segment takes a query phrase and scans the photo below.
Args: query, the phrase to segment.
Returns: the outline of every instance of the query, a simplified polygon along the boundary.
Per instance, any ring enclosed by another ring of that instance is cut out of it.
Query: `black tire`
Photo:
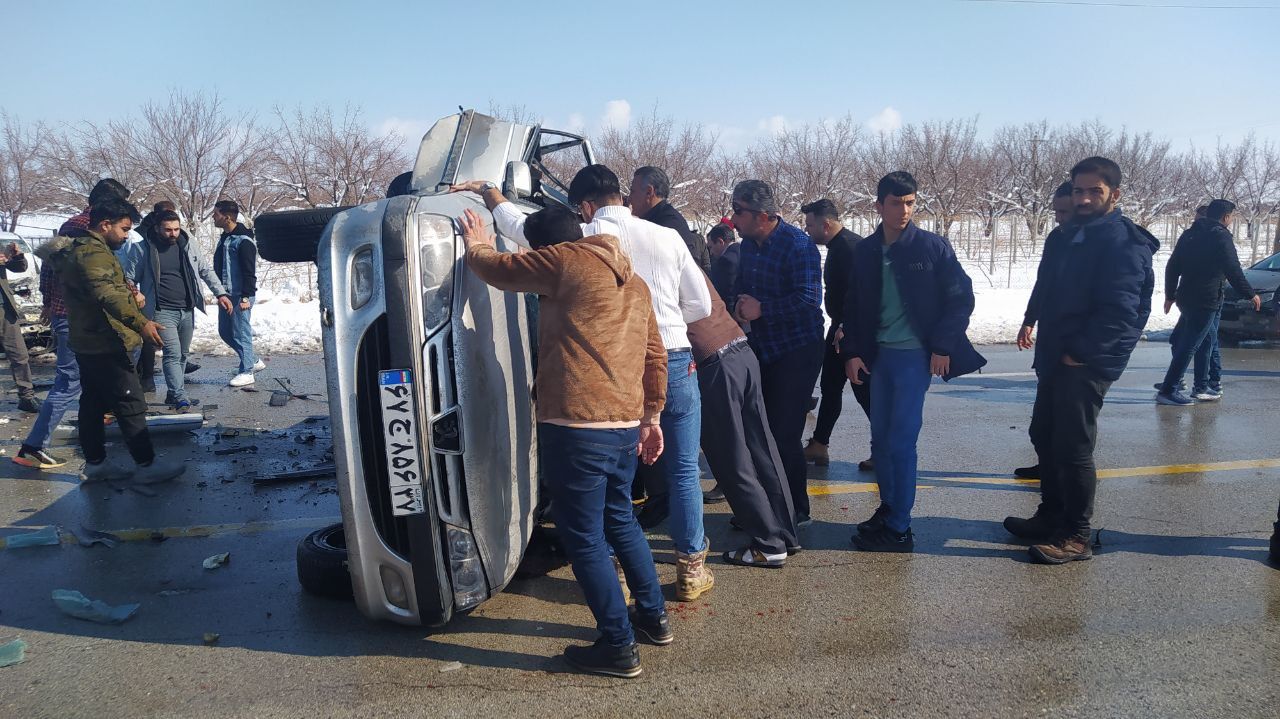
[[[313,262],[316,258],[318,242],[324,229],[335,215],[350,208],[350,206],[266,213],[256,218],[254,228],[259,254],[263,259],[273,262]]]
[[[298,544],[296,558],[298,579],[304,590],[313,595],[331,598],[348,599],[353,598],[353,590],[347,563],[347,553],[343,525],[339,523],[315,531],[303,538]]]

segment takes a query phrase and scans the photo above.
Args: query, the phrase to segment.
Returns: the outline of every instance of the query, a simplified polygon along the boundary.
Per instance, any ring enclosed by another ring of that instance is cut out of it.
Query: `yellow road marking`
[[[326,526],[341,521],[336,517],[325,517],[321,518],[300,518],[296,519],[201,525],[153,529],[147,528],[133,528],[109,531],[121,541],[127,542],[148,541],[154,537],[175,538],[179,537],[192,538],[210,537],[231,534],[254,534],[273,530],[309,528]],[[76,544],[77,540],[70,530],[61,530],[61,544]],[[21,529],[23,533],[40,529],[39,527],[10,527],[10,529]],[[7,539],[0,536],[0,549],[7,548]]]
[[[171,527],[157,529],[133,528],[110,531],[123,542],[150,541],[154,536],[195,538],[234,534],[252,534],[276,530],[320,527],[340,521],[338,517],[324,517]],[[1097,471],[1099,478],[1123,478],[1275,468],[1280,468],[1280,458],[1106,469]],[[1014,486],[1037,486],[1039,481],[1010,478],[975,477],[920,477],[926,490],[929,482],[944,482]],[[810,487],[807,492],[813,496],[876,492],[877,484],[863,482],[818,484]],[[63,531],[61,538],[62,544],[74,544],[78,541],[70,531]],[[37,531],[39,527],[8,527],[25,531]],[[0,550],[7,548],[7,539],[0,536]]]
[[[1103,479],[1202,473],[1254,469],[1280,468],[1280,458],[1249,460],[1107,469],[1098,471],[1098,478]],[[1040,481],[1011,478],[972,477],[920,477],[919,482],[943,482],[1015,486],[1038,486]],[[876,483],[851,483],[847,484],[825,484],[809,487],[808,494],[815,496],[853,493],[874,492],[878,489]]]

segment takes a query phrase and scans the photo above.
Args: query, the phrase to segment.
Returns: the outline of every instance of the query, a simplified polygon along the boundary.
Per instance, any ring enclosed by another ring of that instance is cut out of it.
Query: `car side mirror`
[[[533,189],[532,174],[528,163],[517,161],[512,161],[507,164],[502,185],[502,193],[510,201],[527,198],[533,196]]]

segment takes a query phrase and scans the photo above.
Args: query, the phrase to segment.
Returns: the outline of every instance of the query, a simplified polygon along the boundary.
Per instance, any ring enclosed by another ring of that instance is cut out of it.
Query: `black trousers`
[[[28,352],[21,330],[21,325],[16,321],[10,321],[8,317],[8,310],[4,301],[0,299],[0,339],[20,398],[34,397],[34,392]]]
[[[764,401],[771,431],[775,440],[791,491],[793,504],[796,515],[808,516],[810,508],[807,492],[807,466],[803,452],[803,435],[809,400],[821,369],[823,346],[822,339],[795,349],[768,363],[761,363],[761,375]]]
[[[1040,375],[1030,429],[1031,440],[1040,459],[1041,485],[1041,505],[1038,511],[1058,520],[1064,529],[1078,535],[1086,535],[1090,532],[1097,481],[1097,474],[1093,456],[1097,435],[1097,419],[1111,382],[1094,377],[1086,367],[1072,367],[1061,364]]]
[[[156,353],[159,348],[148,340],[144,338],[139,358],[136,366],[136,370],[139,380],[141,386],[155,388],[155,375]]]
[[[844,386],[847,382],[852,388],[855,399],[869,420],[871,400],[869,380],[860,385],[848,381],[843,362],[840,358],[838,350],[828,341],[825,345],[820,381],[821,401],[812,440],[829,446],[832,432],[842,411]]]
[[[76,354],[80,369],[81,393],[79,404],[79,441],[86,461],[96,463],[106,459],[104,417],[107,412],[114,412],[118,424],[124,436],[131,456],[139,464],[149,462],[155,457],[146,422],[146,405],[135,368],[125,350],[109,354]]]
[[[768,421],[762,392],[760,368],[756,356],[744,342],[698,364],[698,378],[702,401],[702,428],[701,445],[708,463],[738,522],[751,539],[752,546],[765,553],[778,554],[785,552],[788,546],[798,546],[790,487]]]

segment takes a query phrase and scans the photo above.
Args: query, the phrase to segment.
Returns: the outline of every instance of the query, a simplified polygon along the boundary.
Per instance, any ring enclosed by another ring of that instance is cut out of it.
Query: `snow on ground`
[[[301,302],[289,296],[260,291],[251,315],[255,353],[260,355],[312,353],[321,351],[321,335],[319,301]],[[206,307],[206,313],[195,313],[195,328],[191,349],[196,352],[220,355],[231,354],[230,348],[219,338],[217,313],[222,310],[215,304]]]

